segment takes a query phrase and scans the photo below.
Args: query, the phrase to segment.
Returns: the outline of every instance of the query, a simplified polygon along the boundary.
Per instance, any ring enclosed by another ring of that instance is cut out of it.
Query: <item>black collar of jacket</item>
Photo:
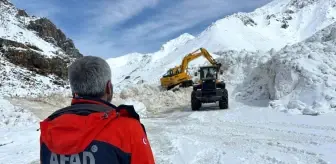
[[[72,102],[70,106],[58,110],[52,114],[48,117],[48,120],[52,120],[64,114],[75,114],[82,115],[86,116],[92,113],[99,112],[106,112],[110,110],[116,110],[118,113],[122,110],[126,110],[129,116],[139,121],[140,121],[140,116],[136,112],[133,105],[125,105],[123,104],[118,106],[118,107],[104,100],[98,98],[86,97],[75,97]],[[93,101],[98,102],[97,104],[91,103],[89,103]],[[106,105],[108,106],[105,106],[98,103],[102,103]]]

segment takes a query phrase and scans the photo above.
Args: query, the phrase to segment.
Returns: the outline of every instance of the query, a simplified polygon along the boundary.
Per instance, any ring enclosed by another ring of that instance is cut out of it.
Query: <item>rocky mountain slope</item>
[[[1,83],[0,90],[6,95],[20,95],[24,93],[29,94],[36,94],[42,91],[49,90],[58,90],[61,88],[65,88],[67,76],[67,66],[75,59],[83,56],[75,46],[72,40],[70,39],[47,18],[39,18],[34,16],[30,16],[23,10],[17,9],[13,4],[6,0],[0,0],[0,76]],[[28,88],[28,92],[23,92],[20,88]]]
[[[185,34],[174,40],[170,41],[179,43],[173,46],[164,54],[161,50],[157,52],[148,54],[140,54],[138,53],[130,54],[120,57],[108,59],[113,71],[114,81],[116,85],[122,88],[127,84],[141,83],[143,82],[159,84],[159,79],[165,72],[169,68],[180,64],[183,57],[187,54],[201,47],[203,47],[215,54],[220,51],[233,50],[239,51],[242,50],[258,52],[266,52],[272,49],[276,51],[287,45],[293,45],[308,38],[320,30],[335,22],[336,18],[336,1],[332,0],[275,0],[270,3],[250,13],[237,13],[226,17],[215,22],[196,37]],[[202,57],[192,63],[191,66],[207,63]]]

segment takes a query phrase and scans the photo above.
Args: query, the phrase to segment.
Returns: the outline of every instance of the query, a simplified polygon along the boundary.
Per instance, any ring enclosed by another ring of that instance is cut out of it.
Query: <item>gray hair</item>
[[[109,80],[111,80],[111,69],[107,62],[103,59],[98,57],[90,56],[85,56],[79,59],[78,59],[69,66],[68,71],[68,76],[70,83],[71,89],[73,94],[75,93],[81,96],[100,97],[104,96],[106,85]]]

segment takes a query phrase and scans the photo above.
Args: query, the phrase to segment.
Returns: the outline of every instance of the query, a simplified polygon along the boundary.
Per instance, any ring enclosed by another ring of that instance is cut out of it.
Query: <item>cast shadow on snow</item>
[[[188,106],[187,108],[187,106],[183,108],[182,112],[191,112],[206,111],[210,111],[225,110],[229,110],[230,108],[229,106],[229,109],[220,109],[218,103],[208,103],[206,104],[202,104],[201,108],[200,109],[196,111],[192,111],[191,107]]]

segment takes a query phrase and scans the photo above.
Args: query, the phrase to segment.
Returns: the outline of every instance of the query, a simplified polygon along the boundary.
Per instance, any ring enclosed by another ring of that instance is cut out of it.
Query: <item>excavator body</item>
[[[203,56],[212,64],[216,64],[216,62],[215,61],[207,50],[203,48],[201,48],[197,50],[191,53],[190,53],[183,58],[181,65],[171,68],[162,76],[160,80],[161,84],[162,87],[168,90],[172,89],[176,86],[185,87],[189,87],[193,85],[192,76],[187,72],[188,64],[193,60],[201,56]]]
[[[182,87],[188,87],[193,85],[193,81],[191,80],[192,78],[189,74],[185,72],[179,73],[173,73],[177,71],[177,69],[173,68],[174,69],[169,69],[167,73],[160,79],[161,83],[161,86],[169,90],[178,85]]]

